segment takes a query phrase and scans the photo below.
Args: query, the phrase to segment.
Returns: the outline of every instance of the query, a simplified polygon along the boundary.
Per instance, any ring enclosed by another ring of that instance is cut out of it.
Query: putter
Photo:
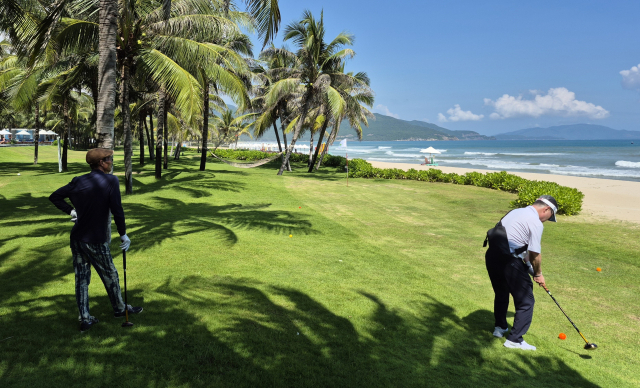
[[[585,342],[586,343],[584,347],[584,349],[589,350],[593,350],[597,349],[597,345],[594,343],[589,343],[585,337],[569,317],[556,300],[550,292],[548,288],[546,286],[542,286],[548,294],[553,300],[576,330]]]
[[[126,261],[126,251],[124,250],[122,251],[123,257],[124,279],[124,283],[125,305],[125,316],[126,320],[122,325],[122,327],[130,327],[134,325],[132,322],[129,322],[128,315],[128,309],[127,292]]]

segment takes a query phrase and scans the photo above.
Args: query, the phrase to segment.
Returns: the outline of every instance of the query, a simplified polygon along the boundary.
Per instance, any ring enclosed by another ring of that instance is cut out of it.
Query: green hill
[[[528,128],[500,134],[495,136],[498,140],[595,140],[618,139],[640,139],[640,131],[618,130],[601,125],[583,124],[576,124],[572,125],[564,125],[545,128]]]
[[[472,131],[455,131],[447,129],[431,123],[416,120],[406,121],[375,113],[375,119],[369,120],[369,127],[363,126],[363,141],[399,141],[403,140],[408,141],[431,140],[490,140],[495,138],[484,136]],[[337,139],[357,139],[356,133],[344,122]],[[275,136],[272,129],[258,140],[265,141],[275,141]],[[309,141],[309,135],[306,133],[300,141]],[[247,137],[242,139],[242,141],[251,140]]]

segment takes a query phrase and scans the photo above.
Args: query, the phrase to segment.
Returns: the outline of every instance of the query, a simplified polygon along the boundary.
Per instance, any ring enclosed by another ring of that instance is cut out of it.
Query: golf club
[[[122,327],[129,327],[133,326],[133,322],[129,322],[128,315],[128,310],[127,291],[127,287],[126,266],[126,251],[124,250],[122,251],[123,257],[124,279],[124,284],[125,306],[125,316],[126,320],[122,325]]]
[[[545,290],[553,300],[560,309],[582,338],[586,343],[584,347],[584,349],[589,350],[593,350],[597,349],[597,345],[594,343],[589,343],[585,337],[569,317],[556,300],[550,292],[548,288],[546,286],[542,286]]]

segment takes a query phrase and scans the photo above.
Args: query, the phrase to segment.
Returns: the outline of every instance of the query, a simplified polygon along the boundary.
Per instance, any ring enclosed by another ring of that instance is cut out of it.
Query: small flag
[[[346,149],[347,145],[347,139],[344,139],[340,141],[340,145],[341,147],[345,147]]]

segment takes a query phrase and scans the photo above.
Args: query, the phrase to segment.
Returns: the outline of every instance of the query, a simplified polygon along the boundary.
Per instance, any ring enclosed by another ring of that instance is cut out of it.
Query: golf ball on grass
[[[564,333],[560,333],[558,337],[559,339],[564,340],[566,339],[566,334]]]

